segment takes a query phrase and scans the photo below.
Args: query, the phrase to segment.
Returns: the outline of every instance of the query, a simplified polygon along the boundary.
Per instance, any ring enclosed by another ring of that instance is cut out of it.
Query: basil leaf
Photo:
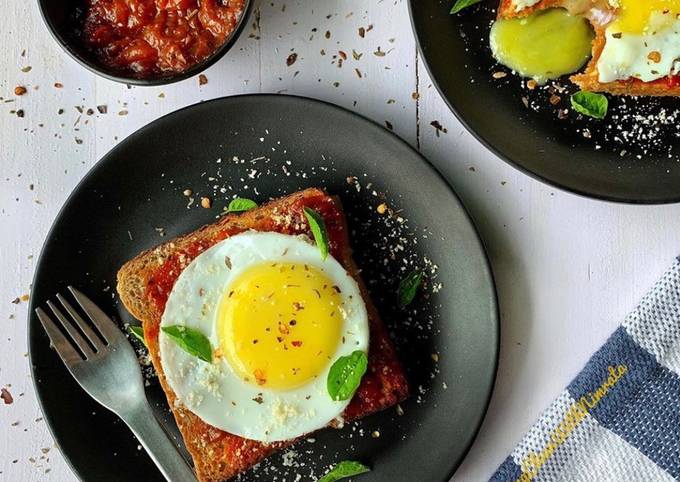
[[[343,461],[335,465],[333,469],[316,482],[335,482],[344,478],[350,477],[371,471],[368,467],[358,462],[352,461]]]
[[[608,99],[605,95],[590,92],[580,91],[571,96],[571,104],[573,109],[577,112],[596,119],[602,119],[606,116],[608,109]]]
[[[327,390],[332,399],[336,401],[347,400],[351,398],[358,387],[364,374],[367,370],[368,360],[366,353],[357,349],[350,355],[341,357],[333,363],[330,369],[327,380]]]
[[[414,299],[418,289],[422,282],[423,274],[422,272],[417,270],[411,272],[403,279],[401,281],[398,288],[398,294],[399,304],[402,306],[408,306]]]
[[[171,326],[161,327],[162,331],[168,335],[178,346],[188,353],[208,363],[212,363],[212,348],[210,342],[207,337],[200,332],[188,327],[175,325]]]
[[[480,2],[482,0],[457,0],[456,2],[450,11],[450,14],[455,14],[466,8],[467,8]]]
[[[144,336],[143,328],[140,326],[129,325],[128,328],[132,335],[144,344],[145,348],[147,345]]]
[[[327,257],[329,252],[329,241],[323,218],[318,212],[304,206],[304,214],[309,224],[316,243],[324,261]]]
[[[244,198],[234,198],[229,204],[227,209],[227,213],[236,212],[242,212],[250,210],[258,207],[258,204],[254,201]]]

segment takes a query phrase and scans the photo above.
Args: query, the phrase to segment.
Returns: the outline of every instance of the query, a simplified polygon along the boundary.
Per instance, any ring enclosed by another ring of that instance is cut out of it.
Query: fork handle
[[[122,418],[136,436],[168,482],[193,482],[197,480],[192,470],[181,455],[156,418],[145,397],[144,400]]]

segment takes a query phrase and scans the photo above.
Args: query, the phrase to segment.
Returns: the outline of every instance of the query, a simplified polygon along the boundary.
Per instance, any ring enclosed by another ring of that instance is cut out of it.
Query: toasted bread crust
[[[605,27],[593,24],[596,34],[593,43],[591,59],[583,72],[571,76],[570,80],[576,84],[582,90],[592,92],[599,92],[617,95],[642,96],[680,96],[680,81],[676,84],[667,82],[662,79],[652,82],[644,82],[637,79],[632,79],[603,83],[599,81],[598,62],[603,50],[606,39],[605,34]],[[537,11],[557,7],[568,7],[571,0],[542,0],[537,4],[519,11],[515,10],[512,4],[512,0],[500,0],[497,18],[515,18],[527,16]]]
[[[497,18],[514,18],[525,17],[536,11],[556,7],[562,6],[564,0],[542,0],[536,4],[518,11],[513,7],[512,0],[501,0],[498,9]]]
[[[222,482],[253,466],[272,453],[293,442],[266,444],[241,438],[221,431],[207,424],[177,401],[176,396],[166,381],[160,359],[158,331],[162,310],[148,295],[147,288],[158,267],[173,255],[186,249],[198,241],[212,239],[227,227],[231,230],[244,231],[257,226],[263,219],[288,210],[308,199],[323,197],[328,202],[336,203],[341,210],[339,200],[332,198],[319,189],[307,189],[242,214],[225,216],[214,224],[205,226],[194,232],[142,253],[124,265],[118,273],[117,289],[123,303],[134,317],[142,321],[147,345],[160,382],[186,445],[193,459],[196,472],[200,482]],[[371,352],[369,356],[369,371],[372,357],[376,355],[392,361],[392,365],[378,365],[381,373],[388,367],[394,374],[376,373],[383,390],[381,398],[369,407],[359,402],[345,413],[346,420],[360,417],[395,404],[407,396],[408,386],[396,358],[393,348],[352,257],[344,214],[341,219],[344,235],[334,255],[347,271],[358,282],[368,313],[371,326]],[[355,398],[362,395],[361,386]]]

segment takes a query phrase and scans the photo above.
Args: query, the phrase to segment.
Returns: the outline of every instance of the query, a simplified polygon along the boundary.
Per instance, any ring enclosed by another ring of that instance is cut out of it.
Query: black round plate
[[[667,116],[680,108],[678,99],[637,99],[610,96],[610,109],[606,120],[600,121],[585,118],[570,111],[566,119],[558,118],[558,109],[569,109],[569,95],[578,90],[566,77],[559,82],[566,90],[558,93],[546,87],[530,91],[525,88],[521,79],[511,74],[501,79],[491,77],[494,72],[508,70],[499,66],[492,57],[487,39],[499,0],[487,0],[456,15],[448,14],[455,0],[410,0],[411,19],[422,56],[432,79],[442,96],[459,119],[475,136],[498,156],[531,175],[550,184],[582,195],[619,202],[642,203],[667,203],[680,201],[679,123]],[[553,106],[548,99],[555,93],[561,98],[559,104]],[[663,109],[666,117],[657,118]]]
[[[484,249],[464,208],[441,176],[408,145],[376,124],[340,108],[309,99],[283,96],[260,95],[225,98],[196,105],[161,118],[129,137],[103,158],[77,187],[58,216],[44,246],[33,284],[31,312],[72,283],[122,322],[134,322],[114,295],[117,268],[141,251],[212,221],[234,193],[261,201],[315,185],[341,197],[347,213],[355,256],[381,313],[393,334],[412,387],[412,396],[402,405],[403,415],[393,408],[339,430],[322,430],[295,447],[297,464],[288,468],[279,454],[242,478],[293,480],[299,471],[307,481],[309,472],[322,473],[325,467],[343,459],[361,460],[374,468],[362,481],[418,480],[446,481],[464,457],[484,416],[495,378],[499,335],[495,289]],[[30,356],[37,393],[53,435],[75,472],[85,481],[163,480],[124,424],[88,397],[76,384],[53,351],[35,315],[29,318]],[[437,275],[408,309],[398,309],[395,296],[404,257],[423,266],[425,256],[438,266]],[[177,433],[155,379],[149,388],[149,396],[166,428]],[[189,187],[196,199],[207,195],[216,199],[212,209],[203,209],[181,193]],[[396,210],[405,222],[379,215],[375,209],[383,201]],[[406,248],[389,255],[399,243]],[[432,290],[440,282],[442,291]]]

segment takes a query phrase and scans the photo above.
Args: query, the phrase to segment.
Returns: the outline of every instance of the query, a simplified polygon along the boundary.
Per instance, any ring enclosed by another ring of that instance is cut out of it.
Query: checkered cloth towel
[[[491,482],[514,481],[652,482],[680,480],[680,257],[608,340],[593,356],[584,368],[550,406],[491,478]]]

